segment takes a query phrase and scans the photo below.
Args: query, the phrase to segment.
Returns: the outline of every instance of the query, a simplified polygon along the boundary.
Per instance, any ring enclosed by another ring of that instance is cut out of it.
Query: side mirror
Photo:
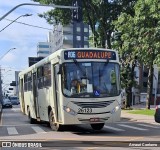
[[[57,74],[61,74],[62,72],[62,65],[60,63],[59,68],[59,70]]]

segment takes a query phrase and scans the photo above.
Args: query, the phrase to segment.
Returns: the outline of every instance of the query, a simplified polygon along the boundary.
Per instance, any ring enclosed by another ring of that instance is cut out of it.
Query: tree
[[[150,104],[152,95],[153,81],[153,64],[157,62],[158,63],[160,63],[160,53],[159,55],[160,47],[160,17],[159,10],[160,12],[160,7],[158,6],[159,2],[158,0],[138,0],[135,6],[135,15],[133,16],[129,15],[125,13],[121,14],[116,23],[115,22],[118,31],[121,31],[122,35],[121,37],[122,41],[121,45],[122,45],[121,49],[120,50],[122,54],[129,54],[129,52],[131,56],[133,56],[137,55],[139,60],[140,61],[149,68],[147,98],[146,108],[150,109]]]
[[[114,22],[115,28],[115,30],[119,30],[115,32],[114,31],[113,39],[114,39],[112,43],[113,47],[119,51],[121,64],[121,84],[122,88],[125,88],[127,96],[126,94],[126,98],[125,107],[126,108],[131,106],[132,94],[132,87],[136,87],[137,84],[136,84],[134,72],[137,62],[137,55],[138,54],[134,53],[134,43],[135,45],[134,41],[133,43],[134,31],[131,29],[134,28],[134,24],[132,22],[133,18],[132,16],[125,13],[122,13],[118,19],[118,20]]]
[[[91,28],[93,34],[94,42],[94,46],[97,47],[101,47],[105,48],[107,44],[107,48],[111,48],[111,35],[114,30],[114,26],[112,22],[117,19],[121,12],[125,12],[129,13],[133,15],[133,7],[136,0],[80,0],[82,1],[83,15],[83,20],[84,22],[89,24]],[[55,8],[57,9],[53,10],[38,15],[46,19],[48,23],[52,24],[55,22],[60,22],[64,25],[71,23],[72,19],[72,11],[68,9],[63,9]],[[53,3],[57,5],[72,5],[72,0],[58,0],[60,1],[54,0],[33,0],[33,1],[45,4],[53,4]]]

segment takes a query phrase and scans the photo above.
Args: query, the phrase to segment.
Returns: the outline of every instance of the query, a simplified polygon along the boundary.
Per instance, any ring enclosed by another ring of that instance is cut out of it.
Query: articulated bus
[[[113,123],[120,120],[121,109],[120,80],[119,59],[118,54],[115,50],[94,48],[72,48],[70,49],[64,49],[58,50],[25,70],[19,73],[19,95],[21,107],[21,111],[28,116],[30,123],[34,123],[37,121],[44,121],[48,123],[52,129],[58,131],[64,129],[65,125],[91,124],[92,129],[97,130],[101,130],[105,123]]]

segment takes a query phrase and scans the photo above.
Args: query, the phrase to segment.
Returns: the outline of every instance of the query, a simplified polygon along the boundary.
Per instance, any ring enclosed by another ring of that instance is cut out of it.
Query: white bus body
[[[120,82],[119,63],[118,53],[113,50],[103,49],[87,48],[74,48],[70,49],[65,49],[59,50],[23,71],[19,75],[19,96],[21,107],[21,111],[29,117],[31,123],[38,120],[43,121],[49,122],[52,129],[57,130],[61,130],[64,125],[83,124],[90,124],[93,129],[99,130],[103,127],[105,123],[112,123],[120,120],[121,108]]]

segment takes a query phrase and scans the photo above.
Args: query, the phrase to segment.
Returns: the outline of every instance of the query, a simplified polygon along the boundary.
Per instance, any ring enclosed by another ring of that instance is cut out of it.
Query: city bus
[[[19,73],[19,96],[21,108],[21,111],[28,116],[30,123],[34,123],[38,121],[43,121],[50,125],[51,129],[56,131],[65,130],[65,125],[70,125],[89,124],[93,130],[100,130],[104,127],[105,123],[113,123],[120,120],[121,108],[121,99],[120,78],[119,59],[117,51],[108,49],[90,48],[70,48],[68,49],[60,49]]]

